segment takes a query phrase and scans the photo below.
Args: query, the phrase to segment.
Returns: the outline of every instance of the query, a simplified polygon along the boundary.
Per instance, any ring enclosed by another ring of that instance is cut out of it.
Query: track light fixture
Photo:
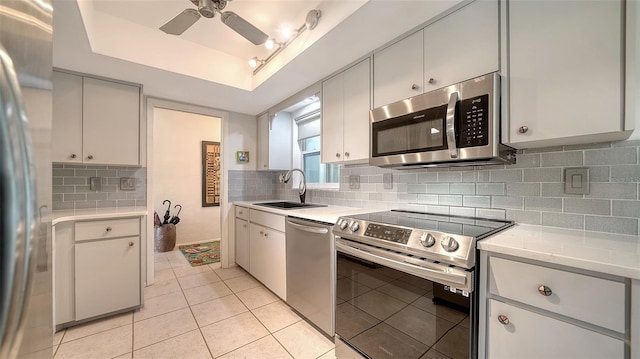
[[[249,60],[249,66],[254,69],[253,74],[257,74],[266,64],[291,43],[301,34],[306,30],[313,30],[316,26],[321,16],[321,10],[310,10],[305,19],[305,23],[295,30],[289,39],[282,43],[277,42],[273,37],[269,39],[264,43],[268,50],[275,49],[266,59],[262,60],[255,57]]]

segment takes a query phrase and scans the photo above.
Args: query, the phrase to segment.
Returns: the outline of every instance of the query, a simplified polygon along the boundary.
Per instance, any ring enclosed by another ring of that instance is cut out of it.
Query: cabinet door
[[[53,98],[52,103],[53,108],[52,141],[52,162],[61,162],[82,163],[82,137],[83,81],[81,76],[60,72],[54,71],[52,79],[53,87],[52,94]]]
[[[369,112],[371,108],[370,64],[369,59],[366,59],[344,72],[344,94],[343,137],[344,161],[355,161],[368,160],[369,156]]]
[[[291,113],[283,111],[279,113],[272,119],[271,128],[269,132],[269,169],[274,170],[287,170],[291,169],[292,153],[292,124]]]
[[[242,219],[236,218],[235,221],[235,240],[236,238],[235,247],[235,262],[240,266],[246,270],[250,272],[250,260],[249,229],[249,225],[247,221]]]
[[[269,113],[264,113],[257,118],[257,149],[258,147],[257,156],[257,170],[269,170],[269,132],[270,128],[269,119]]]
[[[423,92],[423,46],[424,42],[423,37],[423,31],[421,30],[398,42],[374,54],[373,88],[374,108],[417,95]]]
[[[623,358],[625,353],[623,341],[552,318],[538,314],[494,300],[489,300],[489,315],[487,329],[487,358],[582,358]],[[498,319],[498,315],[504,315],[509,319],[509,324],[501,324]]]
[[[84,77],[83,82],[83,158],[85,163],[132,165],[139,165],[139,121],[140,91],[139,87]]]
[[[140,237],[127,237],[95,241],[75,242],[75,319],[80,320],[139,305],[141,301],[140,268]]]
[[[321,121],[322,130],[321,139],[321,155],[323,163],[338,163],[342,161],[343,151],[343,124],[344,102],[344,90],[343,86],[345,74],[341,73],[323,82],[322,87],[322,97],[321,104],[322,108]]]
[[[477,0],[427,27],[424,30],[425,92],[430,91],[499,70],[499,43],[498,0]]]
[[[587,142],[590,138],[579,137],[620,131],[623,122],[622,111],[622,88],[623,16],[622,1],[529,1],[508,1],[508,35],[509,77],[508,104],[509,126],[507,142],[519,148]],[[524,133],[519,133],[521,127]]]
[[[286,301],[286,259],[285,236],[283,232],[273,230],[251,223],[250,226],[250,255],[250,273],[264,284],[268,288],[281,298]]]
[[[74,258],[74,245],[73,222],[58,223],[54,227],[54,256],[53,260],[54,284],[53,288],[54,300],[54,310],[55,326],[76,320],[75,319],[74,276],[73,264]]]

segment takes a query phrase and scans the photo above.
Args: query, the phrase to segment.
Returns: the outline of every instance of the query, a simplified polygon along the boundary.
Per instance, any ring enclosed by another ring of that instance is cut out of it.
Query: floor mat
[[[212,242],[189,244],[191,245],[180,245],[179,248],[187,260],[190,262],[191,266],[197,266],[220,262],[220,241],[212,241]]]

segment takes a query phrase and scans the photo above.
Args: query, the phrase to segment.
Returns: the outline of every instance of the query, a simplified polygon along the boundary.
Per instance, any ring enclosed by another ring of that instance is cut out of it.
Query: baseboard
[[[192,244],[209,242],[214,241],[220,241],[220,238],[216,238],[214,239],[209,239],[197,241],[185,242],[176,243],[176,248],[181,245],[188,245]]]

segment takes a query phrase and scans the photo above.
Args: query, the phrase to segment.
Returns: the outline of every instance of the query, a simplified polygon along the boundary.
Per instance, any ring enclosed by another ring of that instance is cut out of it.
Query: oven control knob
[[[445,236],[442,240],[441,244],[444,250],[448,252],[453,252],[457,250],[459,246],[459,244],[454,238],[449,236]]]
[[[432,247],[435,243],[435,237],[430,233],[425,232],[421,234],[420,240],[421,244],[425,247]]]
[[[348,222],[345,220],[344,219],[340,219],[338,223],[339,227],[341,230],[345,230],[348,225]]]
[[[354,221],[350,223],[349,228],[350,228],[352,232],[357,232],[360,227],[359,223],[356,221]]]

